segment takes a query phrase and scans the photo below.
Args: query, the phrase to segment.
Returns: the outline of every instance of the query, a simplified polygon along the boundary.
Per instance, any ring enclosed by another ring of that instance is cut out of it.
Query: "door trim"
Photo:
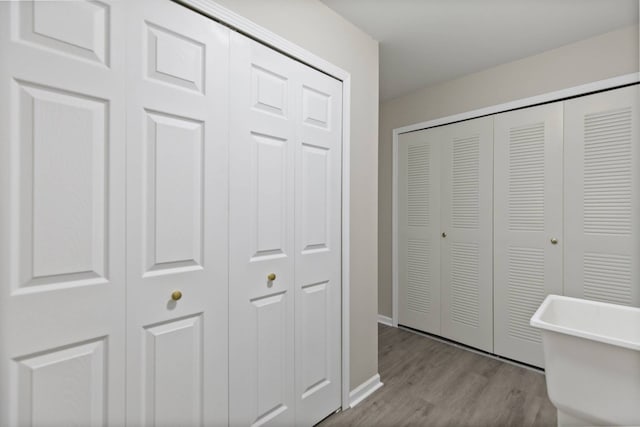
[[[399,170],[398,162],[399,158],[398,153],[399,135],[401,134],[449,124],[504,112],[562,100],[629,85],[640,83],[640,73],[631,73],[573,87],[483,108],[432,120],[417,123],[393,129],[392,134],[392,325],[398,327],[398,215],[398,193],[397,189]]]
[[[350,300],[350,158],[350,109],[351,77],[350,73],[336,66],[295,44],[260,26],[211,0],[173,0],[243,34],[284,54],[294,59],[333,77],[342,82],[342,206],[341,225],[342,229],[341,248],[342,271],[341,275],[342,351],[341,371],[342,379],[341,395],[342,409],[345,410],[350,407]]]

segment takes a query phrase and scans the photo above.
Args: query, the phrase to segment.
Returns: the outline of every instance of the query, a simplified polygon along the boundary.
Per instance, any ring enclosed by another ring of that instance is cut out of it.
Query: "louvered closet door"
[[[128,425],[185,426],[227,424],[227,164],[228,30],[207,18],[168,0],[128,1],[127,58],[127,105],[127,259],[127,417]],[[181,292],[181,299],[171,299],[175,291]]]
[[[125,340],[124,215],[125,108],[124,103],[124,11],[121,3],[108,1],[94,2],[24,2],[0,2],[0,283],[0,426],[82,425],[87,426],[120,425],[124,423]]]
[[[443,152],[442,159],[441,236],[441,261],[442,335],[453,340],[487,351],[493,351],[492,269],[493,237],[492,231],[493,117],[486,117],[443,127],[441,139]]]
[[[399,135],[398,146],[399,155],[398,204],[398,283],[398,320],[399,324],[435,334],[441,334],[440,314],[440,184],[441,140],[442,128],[434,128]]]
[[[565,103],[565,270],[564,286],[565,295],[627,305],[640,306],[640,180],[639,89],[637,85],[571,100]]]
[[[341,82],[302,64],[297,64],[298,70],[295,91],[298,107],[295,117],[297,128],[295,144],[295,360],[296,404],[296,426],[312,426],[340,407],[341,403],[341,181],[342,86]]]
[[[495,116],[494,163],[494,338],[496,354],[541,367],[544,362],[540,333],[529,325],[531,317],[548,294],[562,294],[562,249],[564,244],[562,233],[562,181],[563,103],[555,103],[501,114]]]
[[[299,70],[293,60],[239,34],[231,33],[231,84],[230,183],[230,325],[230,361],[229,372],[230,424],[236,426],[263,425],[286,426],[295,424],[294,359],[295,316],[294,311],[294,176],[296,116],[295,85],[292,80]]]

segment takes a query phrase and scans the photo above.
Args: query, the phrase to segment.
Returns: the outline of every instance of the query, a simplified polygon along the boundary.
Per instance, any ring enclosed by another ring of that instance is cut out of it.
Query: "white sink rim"
[[[640,333],[635,336],[616,336],[606,335],[590,329],[587,327],[573,327],[560,324],[561,322],[549,320],[549,314],[555,305],[561,304],[566,305],[569,310],[572,306],[579,309],[589,307],[615,316],[616,312],[625,316],[630,316],[636,323],[640,332],[640,308],[620,305],[556,295],[548,295],[531,319],[530,322],[531,326],[545,330],[578,337],[629,349],[631,350],[640,351]]]

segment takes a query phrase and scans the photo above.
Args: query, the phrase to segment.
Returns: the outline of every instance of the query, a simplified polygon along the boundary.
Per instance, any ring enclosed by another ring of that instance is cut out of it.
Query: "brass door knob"
[[[442,232],[442,238],[446,238],[447,237],[447,233],[446,232]]]
[[[556,244],[558,243],[558,239],[556,238],[552,238],[551,237],[550,242],[555,245]]]
[[[276,278],[276,274],[272,273],[269,273],[267,277],[268,281],[274,281]]]
[[[177,301],[181,299],[182,297],[182,292],[177,290],[176,289],[171,295],[172,300]]]

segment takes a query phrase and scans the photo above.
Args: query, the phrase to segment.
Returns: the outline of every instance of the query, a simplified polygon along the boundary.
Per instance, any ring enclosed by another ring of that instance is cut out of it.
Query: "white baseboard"
[[[350,407],[353,408],[381,387],[384,385],[380,380],[380,376],[381,375],[377,374],[372,377],[360,385],[350,392]]]
[[[389,326],[393,326],[393,322],[391,317],[386,316],[379,314],[378,315],[378,323],[380,323]]]

